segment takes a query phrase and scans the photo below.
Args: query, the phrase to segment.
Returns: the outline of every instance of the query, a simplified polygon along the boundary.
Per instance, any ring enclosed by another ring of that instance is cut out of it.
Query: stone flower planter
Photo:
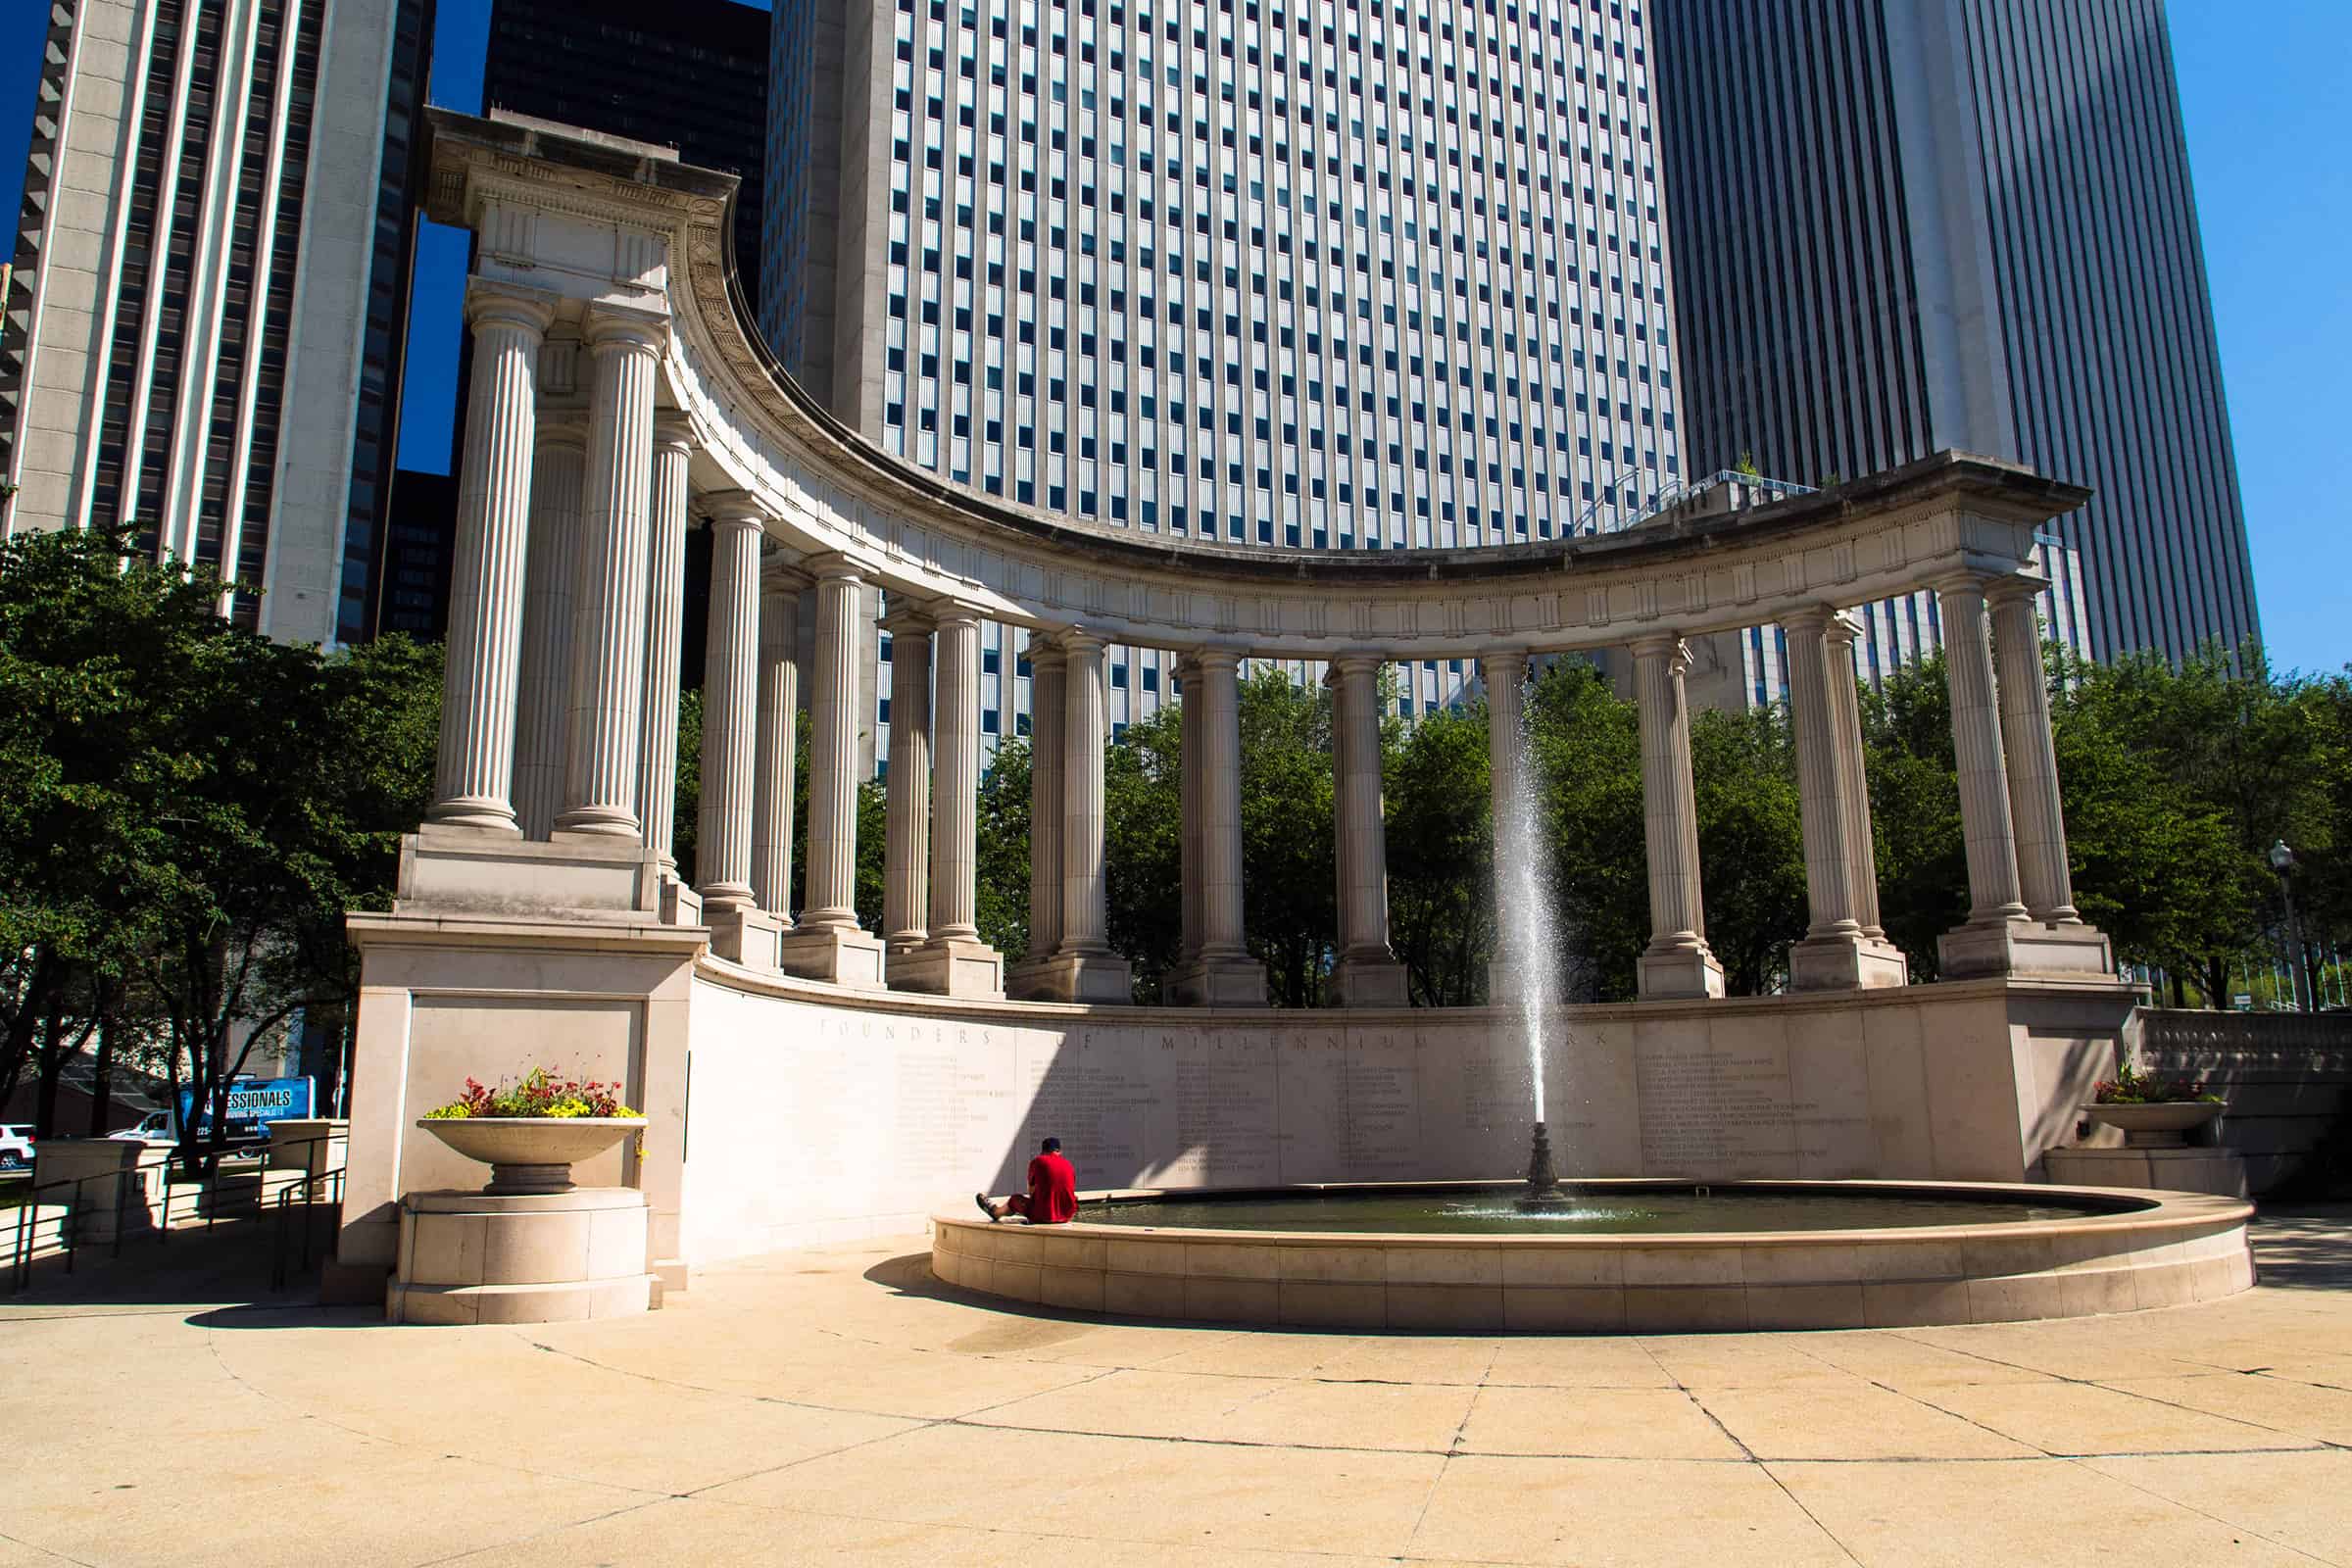
[[[574,1191],[569,1166],[599,1154],[620,1139],[645,1129],[646,1117],[459,1117],[455,1118],[419,1118],[415,1125],[433,1134],[462,1156],[492,1165],[492,1179],[481,1191],[496,1196],[554,1194]]]
[[[2083,1107],[2084,1113],[2093,1120],[2124,1131],[2128,1148],[2174,1148],[2185,1146],[2186,1134],[2215,1120],[2226,1108],[2225,1103],[2195,1101],[2141,1103],[2093,1103]]]

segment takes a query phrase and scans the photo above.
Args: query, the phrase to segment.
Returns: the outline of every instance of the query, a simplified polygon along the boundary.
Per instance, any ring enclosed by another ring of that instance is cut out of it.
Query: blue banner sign
[[[314,1113],[315,1082],[310,1076],[268,1080],[242,1079],[231,1083],[226,1098],[227,1135],[230,1142],[265,1138],[270,1122],[290,1118],[308,1118]],[[180,1091],[180,1119],[184,1126],[193,1114],[193,1090]],[[198,1138],[210,1135],[210,1104],[198,1119]]]

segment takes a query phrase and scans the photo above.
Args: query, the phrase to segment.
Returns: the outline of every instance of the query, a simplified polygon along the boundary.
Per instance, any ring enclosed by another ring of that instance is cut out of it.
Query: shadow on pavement
[[[2352,1290],[2352,1202],[2262,1208],[2254,1229],[2253,1242],[2261,1286],[2296,1290]]]

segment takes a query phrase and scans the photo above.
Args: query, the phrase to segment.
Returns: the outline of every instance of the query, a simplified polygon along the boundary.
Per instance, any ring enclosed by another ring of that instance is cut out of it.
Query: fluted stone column
[[[1207,648],[1187,658],[1183,679],[1185,837],[1190,854],[1187,875],[1188,927],[1194,947],[1190,957],[1167,977],[1168,1000],[1178,1004],[1261,1006],[1268,1001],[1265,965],[1249,956],[1244,906],[1239,684],[1240,654],[1228,650]]]
[[[434,801],[426,814],[427,825],[519,835],[511,799],[536,412],[538,351],[555,304],[549,294],[476,279],[469,286],[466,309],[475,339],[460,491]]]
[[[1386,661],[1376,654],[1348,654],[1334,660],[1328,679],[1335,689],[1334,724],[1339,946],[1333,978],[1342,1006],[1403,1006],[1409,1002],[1405,970],[1389,947],[1378,674]]]
[[[655,381],[666,322],[638,313],[602,309],[591,312],[583,336],[591,360],[590,427],[586,466],[567,741],[565,808],[556,821],[558,833],[642,840],[637,805],[642,743]]]
[[[1042,963],[1059,948],[1062,929],[1062,834],[1059,828],[1062,814],[1067,661],[1060,642],[1034,632],[1030,638],[1032,734],[1031,757],[1031,880],[1028,963]]]
[[[2031,918],[2049,924],[2081,920],[2072,901],[2071,872],[2052,737],[2047,683],[2035,599],[2040,584],[2033,578],[2012,576],[1994,585],[1988,593],[1998,678],[1999,710],[2022,896]]]
[[[1786,618],[1789,700],[1797,760],[1800,810],[1810,912],[1807,935],[1790,950],[1790,986],[1801,991],[1855,989],[1903,983],[1907,973],[1900,955],[1867,934],[1861,918],[1860,884],[1872,876],[1871,862],[1856,864],[1845,753],[1859,750],[1859,732],[1842,727],[1835,688],[1851,685],[1850,654],[1828,637],[1838,618],[1832,608],[1823,605]]]
[[[755,906],[752,873],[753,802],[757,757],[760,607],[759,560],[762,534],[760,513],[739,492],[714,503],[711,510],[712,550],[704,687],[700,804],[696,849],[698,885],[707,917]]]
[[[1653,936],[1638,962],[1638,993],[1644,1000],[1724,996],[1723,968],[1706,944],[1684,676],[1690,655],[1679,637],[1662,633],[1633,643],[1644,799],[1644,831]]]
[[[1004,990],[1004,956],[980,939],[977,923],[977,798],[980,780],[981,616],[969,606],[947,604],[934,611],[933,781],[931,791],[931,866],[928,939],[920,950],[892,956],[891,982],[906,989],[962,997],[1003,997]]]
[[[2016,848],[1985,617],[1984,580],[1971,572],[1936,582],[1945,650],[1957,771],[1971,899],[1970,924],[2014,920],[2025,913],[2016,865]]]
[[[2049,698],[2036,607],[2039,579],[2019,574],[1996,581],[1989,590],[1994,651],[1998,666],[1998,699],[2008,799],[2013,812],[2020,890],[2028,918],[2004,923],[2008,973],[2115,975],[2112,948],[2102,932],[2083,922],[2072,900],[2071,868],[2051,729]],[[1990,967],[1982,956],[1959,953],[1961,932],[1944,939],[1947,957],[1960,956],[1964,967]]]
[[[858,728],[861,715],[858,689],[859,600],[865,582],[856,562],[831,555],[808,564],[817,582],[817,619],[811,695],[811,753],[805,902],[800,922],[780,943],[780,964],[791,972],[862,989],[880,989],[884,982],[884,943],[860,929],[855,906]]]
[[[798,693],[798,605],[808,579],[778,564],[763,570],[760,583],[758,707],[752,842],[752,877],[756,904],[787,930],[790,926]]]
[[[1198,699],[1199,662],[1189,654],[1179,658],[1171,667],[1171,675],[1180,685],[1180,938],[1177,972],[1182,973],[1198,960],[1203,941],[1204,898],[1200,850],[1201,828],[1201,706]]]
[[[1874,838],[1853,650],[1862,628],[1848,613],[1834,616],[1826,630],[1832,720],[1839,740],[1838,752],[1849,863],[1856,868],[1855,915],[1867,937],[1884,940],[1886,935],[1881,919]]]
[[[932,779],[931,658],[933,621],[919,610],[894,604],[891,614],[879,624],[892,635],[890,751],[886,789],[887,794],[883,934],[894,961],[901,953],[920,948],[926,939],[930,850],[930,798]]]
[[[673,872],[676,765],[684,612],[684,584],[691,444],[687,422],[676,415],[656,416],[649,533],[645,690],[637,796],[647,845]]]
[[[1522,784],[1525,692],[1529,655],[1515,651],[1500,651],[1481,656],[1480,669],[1489,707],[1490,783],[1497,935],[1515,929],[1504,906],[1509,897],[1511,868],[1535,849],[1520,841],[1518,800]],[[1519,1001],[1535,978],[1527,969],[1532,956],[1512,953],[1498,939],[1494,956],[1490,962],[1490,999],[1497,1004]]]
[[[1131,966],[1111,953],[1107,940],[1103,750],[1106,737],[1105,640],[1090,631],[1071,629],[1060,634],[1062,704],[1058,812],[1032,820],[1032,837],[1060,828],[1060,905],[1058,940],[1051,956],[1022,965],[1011,979],[1018,995],[1050,1000],[1112,1004],[1132,1001]],[[1051,760],[1041,747],[1034,765],[1051,766]]]
[[[525,838],[546,841],[562,807],[570,662],[586,433],[585,420],[557,414],[540,417],[532,474],[527,581],[518,680],[518,711],[514,772],[514,808]]]

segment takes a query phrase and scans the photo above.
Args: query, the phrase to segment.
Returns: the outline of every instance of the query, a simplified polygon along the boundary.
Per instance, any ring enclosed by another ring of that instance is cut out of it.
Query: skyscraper
[[[762,217],[769,18],[762,10],[725,0],[494,0],[483,76],[482,105],[675,149],[684,163],[739,174],[734,240],[748,292],[757,288]]]
[[[230,613],[273,636],[323,642],[364,633],[394,433],[409,248],[408,158],[431,24],[429,0],[52,0],[15,261],[0,335],[0,470],[20,488],[5,503],[6,529],[135,523],[155,550],[214,566],[265,591],[235,595]]]
[[[2009,458],[2096,490],[2092,503],[2056,525],[2060,546],[2044,553],[2061,591],[2044,607],[2054,634],[2103,660],[2149,648],[2177,658],[2215,638],[2232,644],[2259,633],[2248,552],[2162,0],[1653,0],[1668,218],[1682,256],[1675,292],[1692,468],[1702,473],[1748,457],[1763,472],[1803,481],[1859,475],[1951,447]],[[1868,608],[1870,655],[1884,662],[1940,642],[1931,607],[1917,598]]]
[[[1667,251],[1653,153],[1648,54],[1639,8],[1564,0],[1390,5],[1368,0],[1027,0],[996,7],[937,0],[808,0],[776,9],[762,320],[771,341],[850,423],[951,481],[1087,521],[1218,544],[1373,549],[1503,543],[1611,526],[1680,476]],[[1144,650],[1113,658],[1112,721],[1146,716],[1166,692],[1160,656]],[[988,714],[1009,729],[1027,702],[1017,651],[991,628]],[[1459,690],[1461,670],[1413,670],[1402,701],[1417,710]]]

